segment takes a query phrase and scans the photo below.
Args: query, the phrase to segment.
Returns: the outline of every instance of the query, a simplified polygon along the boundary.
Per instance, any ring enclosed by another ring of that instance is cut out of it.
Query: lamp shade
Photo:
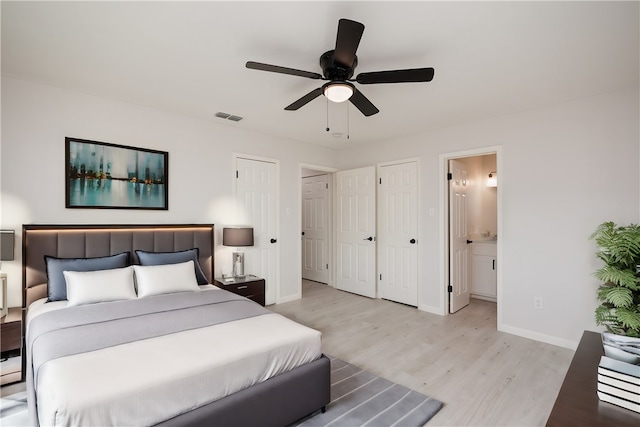
[[[247,227],[243,228],[239,227],[237,228],[223,228],[223,246],[241,247],[248,246],[253,246],[254,244],[253,228]]]
[[[15,232],[12,230],[0,230],[0,261],[14,261],[14,252]]]

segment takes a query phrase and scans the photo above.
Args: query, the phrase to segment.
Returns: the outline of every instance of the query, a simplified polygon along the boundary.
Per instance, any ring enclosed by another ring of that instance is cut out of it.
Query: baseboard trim
[[[298,300],[302,298],[302,294],[301,293],[297,293],[297,294],[290,295],[285,297],[278,298],[276,301],[276,304],[279,304],[293,301]]]
[[[504,332],[545,343],[573,350],[577,350],[578,342],[571,341],[548,335],[528,330],[505,325],[498,325],[498,331]]]
[[[419,310],[430,313],[443,316],[445,314],[440,306],[432,306],[423,304],[419,304],[418,307]]]

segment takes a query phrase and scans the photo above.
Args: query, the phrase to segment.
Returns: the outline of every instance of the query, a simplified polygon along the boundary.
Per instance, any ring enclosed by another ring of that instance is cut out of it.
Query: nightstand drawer
[[[214,284],[220,288],[248,298],[264,306],[265,304],[265,280],[257,278],[254,279],[248,278],[246,279],[238,279],[234,282],[227,282],[216,279]]]
[[[235,293],[243,296],[247,296],[258,293],[264,293],[264,281],[259,281],[247,282],[243,283],[226,285],[223,288],[231,291]]]
[[[1,337],[0,352],[4,352],[21,348],[21,322],[12,322],[10,323],[3,323],[1,329]]]

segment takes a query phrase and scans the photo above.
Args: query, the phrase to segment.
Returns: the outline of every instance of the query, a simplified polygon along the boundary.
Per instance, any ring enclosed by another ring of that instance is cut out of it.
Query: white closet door
[[[376,203],[375,169],[373,166],[358,169],[336,172],[337,194],[337,264],[336,288],[372,298],[376,297]]]
[[[409,162],[380,167],[378,201],[379,231],[378,235],[379,255],[379,297],[413,306],[418,306],[417,287],[418,261],[417,234],[417,162]]]
[[[328,188],[329,182],[327,174],[317,176],[302,178],[302,278],[328,284],[329,275],[328,264],[329,224],[328,217],[329,211]]]
[[[277,164],[274,162],[242,158],[238,157],[236,163],[236,194],[237,206],[239,211],[237,217],[241,224],[253,226],[254,230],[254,247],[243,248],[245,255],[245,273],[255,275],[265,279],[265,301],[267,305],[276,303],[276,291],[278,280],[277,262],[278,258],[277,228],[276,219],[277,193],[276,188]]]

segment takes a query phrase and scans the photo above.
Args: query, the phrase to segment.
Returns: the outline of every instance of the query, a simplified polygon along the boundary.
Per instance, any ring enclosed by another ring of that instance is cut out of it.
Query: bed
[[[330,399],[329,360],[321,353],[319,332],[296,323],[270,311],[247,299],[213,286],[214,225],[24,225],[23,230],[23,300],[25,328],[23,370],[26,376],[30,420],[33,425],[56,425],[285,426],[326,407]],[[60,291],[60,273],[67,288]]]

